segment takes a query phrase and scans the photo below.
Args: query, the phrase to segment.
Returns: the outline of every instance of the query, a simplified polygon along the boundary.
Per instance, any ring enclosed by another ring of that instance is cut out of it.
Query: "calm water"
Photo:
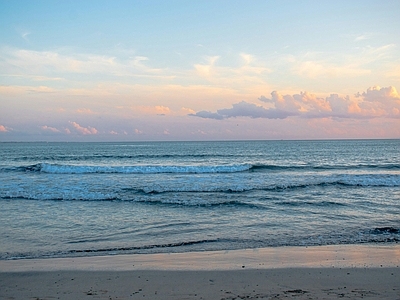
[[[398,243],[400,239],[400,140],[354,140],[350,141],[289,141],[98,143],[0,143],[0,259],[130,253],[179,252],[205,250],[218,250],[293,245],[305,246],[310,245],[378,243]]]

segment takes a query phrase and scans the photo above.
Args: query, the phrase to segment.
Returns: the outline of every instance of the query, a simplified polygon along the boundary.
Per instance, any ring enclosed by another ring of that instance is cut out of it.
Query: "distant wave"
[[[391,170],[395,170],[400,169],[400,164],[365,164],[343,165],[273,165],[259,164],[255,164],[251,166],[251,170],[255,171],[264,170],[274,170],[278,171],[280,170],[289,171],[294,170],[292,171],[310,170],[308,171],[339,170],[347,170],[368,169]]]
[[[400,234],[400,229],[392,227],[377,227],[370,231],[370,233],[375,234]]]
[[[296,207],[307,206],[327,207],[339,206],[337,207],[347,206],[347,204],[337,202],[329,201],[313,201],[315,202],[309,201],[281,201],[277,202],[273,202],[277,205],[284,206]]]
[[[219,157],[228,158],[236,158],[241,156],[239,155],[217,154],[191,154],[193,155],[185,154],[141,154],[129,155],[101,154],[96,155],[56,155],[48,156],[44,155],[28,156],[21,156],[13,158],[13,161],[30,161],[34,160],[41,161],[66,161],[70,162],[79,161],[89,161],[110,160],[114,160],[139,159],[143,160],[148,159],[178,159],[183,158],[187,159],[200,158],[205,158],[214,157],[221,158]]]
[[[109,252],[115,252],[139,250],[146,250],[160,248],[170,248],[179,247],[190,246],[198,244],[210,243],[214,243],[220,241],[217,239],[210,239],[208,240],[203,240],[187,241],[174,243],[160,244],[154,244],[139,246],[126,247],[110,248],[91,249],[73,250],[68,251],[68,253],[88,253]]]
[[[188,199],[184,200],[172,199],[143,199],[143,200],[136,201],[144,204],[155,205],[171,205],[178,206],[201,207],[221,207],[223,206],[240,208],[255,209],[259,210],[268,209],[265,205],[231,200],[221,200],[213,202],[209,202],[204,200],[193,200]]]
[[[112,247],[107,247],[79,248],[58,251],[38,252],[34,252],[0,253],[0,259],[14,260],[21,259],[60,257],[89,256],[140,253],[165,253],[197,251],[201,245],[200,249],[215,250],[255,249],[263,247],[274,247],[297,246],[304,247],[311,246],[334,245],[382,244],[386,245],[400,242],[400,230],[395,227],[381,227],[383,228],[368,229],[344,235],[343,234],[316,237],[312,235],[308,236],[293,237],[292,239],[285,239],[277,238],[272,235],[270,239],[236,238],[192,239],[172,242],[136,245],[124,245]],[[71,245],[76,244],[84,245],[91,240],[79,240],[66,243]]]
[[[105,165],[101,166],[89,165],[58,164],[52,163],[39,163],[33,165],[12,167],[6,166],[0,166],[0,171],[40,172],[58,174],[78,174],[101,173],[141,174],[172,173],[229,173],[249,171],[253,172],[272,171],[322,171],[347,170],[351,171],[358,170],[387,170],[389,171],[400,170],[400,164],[366,164],[342,165],[274,165],[250,163],[219,165],[143,165],[121,166]]]
[[[290,241],[284,240],[269,240],[222,238],[198,240],[191,240],[173,243],[157,244],[151,244],[139,246],[133,246],[108,248],[73,250],[68,251],[69,254],[74,254],[108,252],[115,252],[119,253],[127,251],[134,251],[139,253],[140,251],[145,250],[168,248],[169,249],[179,247],[188,247],[200,244],[231,244],[258,245],[262,247],[297,246],[310,246],[336,244],[349,244],[382,243],[398,243],[400,240],[400,231],[398,228],[390,227],[383,227],[370,230],[365,230],[353,236],[338,236],[331,241],[318,239],[316,240],[311,237],[307,240],[301,239],[294,239]],[[234,245],[232,249],[236,248]]]
[[[300,182],[294,183],[278,183],[267,185],[260,185],[242,184],[236,185],[229,182],[220,182],[215,185],[200,185],[188,183],[183,185],[173,185],[141,187],[123,187],[111,189],[90,190],[71,187],[63,189],[52,187],[48,187],[44,189],[35,185],[25,189],[20,188],[0,190],[0,199],[19,199],[42,200],[85,201],[128,201],[145,202],[156,204],[200,205],[243,205],[250,206],[254,204],[244,202],[237,202],[229,200],[230,196],[225,194],[235,194],[256,193],[260,192],[266,195],[271,195],[285,191],[293,191],[301,189],[330,188],[337,186],[344,188],[395,187],[400,187],[400,175],[379,175],[350,175],[340,176],[334,179],[330,178],[322,178],[321,181]],[[203,201],[202,199],[215,199],[216,197],[226,200],[214,202]],[[320,205],[331,205],[334,203],[325,202]],[[298,203],[282,203],[291,206]],[[198,194],[193,196],[189,196],[189,194]],[[184,194],[188,194],[187,198]]]
[[[168,188],[159,188],[135,189],[125,189],[126,191],[130,190],[135,193],[152,194],[175,193],[241,193],[253,191],[274,191],[289,190],[304,189],[312,187],[336,186],[359,187],[393,187],[400,186],[400,175],[369,176],[356,175],[352,176],[347,176],[342,179],[329,181],[313,182],[304,183],[282,184],[275,184],[268,186],[232,186],[224,188],[212,187],[207,188],[203,187],[199,188],[195,188],[190,186],[187,187],[183,186],[178,188],[174,187]]]
[[[79,255],[77,256],[86,255],[93,255],[114,253],[122,253],[126,252],[135,253],[139,253],[143,252],[148,253],[149,250],[155,250],[158,252],[164,252],[161,250],[167,248],[169,252],[171,249],[181,247],[188,247],[197,245],[202,244],[211,244],[221,242],[229,242],[229,239],[206,239],[204,240],[182,241],[182,242],[159,244],[151,244],[139,246],[128,246],[104,248],[82,249],[76,249],[64,251],[51,252],[45,253],[34,253],[30,252],[26,253],[14,253],[13,255],[9,255],[9,253],[0,253],[0,259],[14,260],[19,259],[27,259],[49,257],[63,257],[73,255]],[[83,239],[82,241],[69,243],[69,244],[82,243],[86,243]]]
[[[187,166],[173,165],[148,165],[126,166],[100,166],[78,165],[67,165],[43,163],[15,168],[20,171],[33,172],[39,172],[55,174],[78,174],[101,173],[110,173],[133,174],[146,174],[169,173],[229,173],[246,171],[250,169],[252,165],[246,164],[218,165],[191,165]]]

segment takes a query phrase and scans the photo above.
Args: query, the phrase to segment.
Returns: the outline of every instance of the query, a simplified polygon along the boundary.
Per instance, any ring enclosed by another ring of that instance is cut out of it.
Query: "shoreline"
[[[0,299],[152,299],[156,300],[191,299],[215,299],[222,300],[247,299],[400,299],[400,245],[395,244],[390,246],[364,245],[351,245],[304,247],[286,247],[242,250],[159,254],[139,254],[87,257],[35,259],[0,261]]]
[[[278,247],[248,249],[174,253],[142,254],[123,254],[103,256],[90,256],[59,258],[22,259],[12,260],[0,260],[0,272],[53,271],[73,270],[110,271],[151,270],[231,270],[247,268],[252,269],[299,268],[327,268],[331,267],[352,268],[400,267],[400,244],[384,245],[366,244],[368,245],[345,245]]]

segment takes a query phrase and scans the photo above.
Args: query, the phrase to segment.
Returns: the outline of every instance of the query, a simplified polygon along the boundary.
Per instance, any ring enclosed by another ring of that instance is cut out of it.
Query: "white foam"
[[[222,165],[209,165],[187,166],[163,165],[165,166],[151,165],[125,166],[110,166],[64,165],[43,163],[39,165],[41,172],[57,174],[74,174],[97,173],[122,173],[145,174],[168,173],[227,173],[240,172],[248,170],[252,167],[250,164]]]

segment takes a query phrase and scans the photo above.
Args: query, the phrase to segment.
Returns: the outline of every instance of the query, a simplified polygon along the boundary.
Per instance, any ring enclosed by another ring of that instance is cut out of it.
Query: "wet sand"
[[[400,245],[388,246],[339,246],[266,248],[249,250],[182,253],[172,254],[144,254],[70,258],[35,259],[0,261],[0,299],[400,299]]]

